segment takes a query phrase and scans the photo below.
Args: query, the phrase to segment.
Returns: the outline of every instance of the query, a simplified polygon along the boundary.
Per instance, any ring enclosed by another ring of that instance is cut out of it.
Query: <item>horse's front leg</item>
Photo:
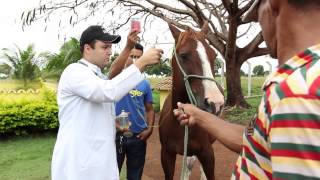
[[[175,153],[171,153],[167,151],[167,150],[162,147],[161,150],[161,162],[162,166],[165,176],[165,180],[173,180],[175,167],[176,155]]]
[[[201,164],[205,174],[207,178],[207,180],[213,180],[215,179],[214,174],[214,168],[215,162],[214,153],[212,147],[208,145],[208,147],[203,149],[197,156]]]

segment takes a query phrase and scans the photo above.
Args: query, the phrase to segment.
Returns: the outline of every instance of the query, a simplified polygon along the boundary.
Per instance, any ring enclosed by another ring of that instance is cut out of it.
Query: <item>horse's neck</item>
[[[182,78],[178,78],[173,72],[172,89],[172,104],[175,106],[177,103],[178,102],[186,103],[189,102],[188,96],[186,90],[184,82]]]

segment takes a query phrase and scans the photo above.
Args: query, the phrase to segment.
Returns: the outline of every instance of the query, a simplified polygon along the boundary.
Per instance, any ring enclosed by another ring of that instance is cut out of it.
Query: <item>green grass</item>
[[[247,99],[247,101],[252,107],[248,109],[244,109],[235,107],[227,110],[225,110],[225,116],[224,118],[230,122],[235,123],[246,125],[252,118],[256,112],[258,107],[260,103],[261,97],[254,97],[256,98],[251,98]]]
[[[47,133],[37,137],[15,137],[0,141],[0,180],[46,180],[50,179],[50,175],[51,159],[54,145],[56,138],[56,133]],[[125,180],[126,174],[126,170],[125,166],[124,166],[120,175],[120,180]]]
[[[49,179],[50,166],[52,153],[53,145],[55,141],[55,134],[50,133],[42,135],[41,137],[21,137],[11,138],[8,140],[2,140],[0,143],[0,179],[3,180],[45,180]]]
[[[266,77],[252,77],[251,95],[260,95],[262,93],[261,88],[264,82]],[[243,76],[241,78],[241,83],[242,91],[244,96],[247,96],[248,92],[248,78]],[[217,82],[221,83],[220,78],[220,77],[216,77]],[[226,82],[224,77],[224,84],[226,88]]]

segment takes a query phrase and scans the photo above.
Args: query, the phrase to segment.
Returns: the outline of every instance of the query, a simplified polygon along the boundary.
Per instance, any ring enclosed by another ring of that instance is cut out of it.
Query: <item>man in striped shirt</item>
[[[240,154],[231,179],[320,179],[320,60],[320,0],[256,0],[245,16],[244,21],[259,21],[261,26],[264,39],[270,51],[271,56],[278,59],[279,67],[266,81],[263,86],[264,94],[256,117],[251,121],[247,127],[230,123],[188,104],[178,103],[178,107],[185,111],[174,111],[181,124],[196,125],[202,127],[228,148]]]

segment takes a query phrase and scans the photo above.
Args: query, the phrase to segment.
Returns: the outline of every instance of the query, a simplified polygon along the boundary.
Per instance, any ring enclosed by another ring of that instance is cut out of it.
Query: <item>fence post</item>
[[[251,76],[251,63],[249,61],[245,61],[248,65],[248,90],[247,97],[250,97],[251,95],[251,79],[252,81]]]
[[[222,68],[221,73],[220,83],[222,88],[224,89],[224,75],[225,63],[223,62],[224,61],[218,58],[217,59],[221,64],[221,70]]]
[[[272,72],[272,64],[270,62],[266,61],[266,62],[269,66],[269,74],[273,73]]]

